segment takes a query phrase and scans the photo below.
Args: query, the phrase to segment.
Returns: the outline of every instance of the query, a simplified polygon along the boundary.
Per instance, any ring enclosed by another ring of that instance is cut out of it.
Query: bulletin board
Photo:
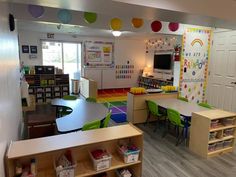
[[[116,79],[131,79],[134,72],[134,65],[116,65]]]
[[[113,68],[114,66],[114,43],[110,42],[96,41],[85,41],[84,44],[84,65],[85,67],[98,68]]]
[[[208,69],[209,57],[211,37],[211,30],[202,29],[194,28],[188,28],[184,33],[183,37],[183,41],[181,57],[181,62],[180,66],[181,70],[180,73],[180,77],[179,94],[183,97],[187,98],[190,101],[198,103],[205,101],[205,97],[207,81]]]

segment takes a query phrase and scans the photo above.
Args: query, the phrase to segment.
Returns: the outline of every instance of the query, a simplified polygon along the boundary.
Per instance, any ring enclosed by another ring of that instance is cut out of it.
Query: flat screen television
[[[156,69],[166,70],[170,70],[171,68],[172,54],[155,54],[154,57],[154,63],[153,68]]]

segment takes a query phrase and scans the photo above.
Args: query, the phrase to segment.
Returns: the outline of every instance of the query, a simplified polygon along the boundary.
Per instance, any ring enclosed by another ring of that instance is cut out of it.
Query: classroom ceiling
[[[63,8],[81,12],[85,11],[96,12],[97,14],[110,19],[114,17],[118,17],[125,21],[129,20],[133,17],[140,17],[149,22],[149,29],[151,21],[156,20],[173,22],[177,22],[185,24],[189,24],[221,28],[236,29],[236,11],[231,9],[236,9],[236,2],[233,0],[200,0],[196,1],[192,0],[184,0],[180,1],[172,0],[145,0],[145,2],[142,0],[49,0],[0,0],[1,1],[12,2],[13,12],[16,13],[21,14],[22,11],[17,12],[18,6],[26,6],[29,4],[41,5],[46,7],[50,7],[50,9],[58,9]],[[56,30],[59,22],[53,21],[28,19],[23,15],[18,15],[17,17],[20,30],[24,28],[33,29],[39,29],[43,32],[50,30],[55,30],[51,32],[59,32]],[[81,34],[82,35],[87,32],[90,34],[98,33],[102,36],[110,36],[110,31],[107,22],[103,21],[102,23],[89,26],[93,29],[91,29],[83,24],[70,24],[81,27],[77,30],[78,27],[71,28],[71,25],[65,26],[60,32]],[[149,34],[153,35],[150,30],[145,29],[138,31],[125,27],[124,30],[127,36],[133,35],[140,36]],[[221,11],[219,11],[219,6],[223,7]],[[208,5],[212,2],[211,6]],[[186,3],[183,6],[182,3]],[[27,20],[30,23],[26,23]],[[34,24],[34,27],[30,26]],[[224,5],[221,3],[224,2]]]

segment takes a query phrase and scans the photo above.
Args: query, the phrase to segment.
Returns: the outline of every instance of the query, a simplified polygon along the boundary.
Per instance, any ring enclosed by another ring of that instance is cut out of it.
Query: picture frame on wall
[[[37,46],[30,46],[30,53],[35,54],[37,54]]]
[[[22,45],[22,53],[29,53],[29,46],[27,45]]]

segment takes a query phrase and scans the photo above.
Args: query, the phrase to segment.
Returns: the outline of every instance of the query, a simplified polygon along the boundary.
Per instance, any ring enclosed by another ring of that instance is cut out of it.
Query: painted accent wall
[[[17,32],[10,32],[8,22],[9,8],[7,3],[0,2],[0,47],[0,72],[1,70],[0,79],[0,114],[1,112],[0,119],[0,177],[5,177],[4,170],[4,165],[3,161],[5,152],[7,146],[11,140],[17,140],[19,136],[20,132],[20,128],[22,115],[21,110],[20,87],[20,76],[18,44]]]

